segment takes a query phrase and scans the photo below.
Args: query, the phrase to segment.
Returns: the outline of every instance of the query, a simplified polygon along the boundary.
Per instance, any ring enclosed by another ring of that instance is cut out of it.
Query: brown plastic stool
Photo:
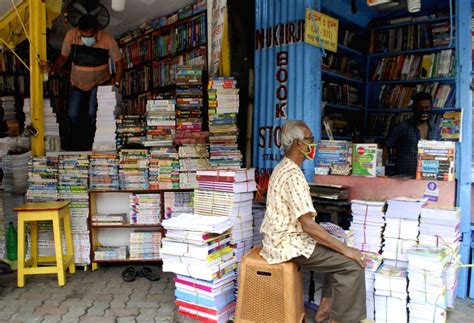
[[[239,286],[237,306],[235,318],[235,323],[254,322],[268,322],[299,323],[303,321],[305,315],[303,299],[303,287],[300,269],[298,265],[292,262],[286,262],[281,264],[271,265],[266,262],[260,255],[261,248],[254,248],[249,254],[243,257],[241,265],[241,273],[239,279]]]

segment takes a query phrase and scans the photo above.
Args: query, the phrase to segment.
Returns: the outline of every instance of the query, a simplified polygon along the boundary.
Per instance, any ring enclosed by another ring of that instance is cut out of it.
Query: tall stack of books
[[[410,314],[410,322],[425,322],[428,317],[430,322],[446,322],[447,317],[446,304],[446,294],[445,273],[450,257],[448,250],[443,248],[417,246],[408,250],[408,257],[409,261],[408,272],[409,285],[408,286],[409,302],[408,306]]]
[[[159,148],[154,148],[150,149],[150,164],[149,169],[150,185],[150,189],[180,189],[179,172],[179,167],[178,152],[176,147],[161,147]]]
[[[237,277],[235,271],[236,266],[230,243],[230,230],[232,223],[228,217],[201,216],[190,214],[183,214],[163,221],[163,225],[167,232],[166,237],[163,239],[161,253],[163,261],[163,271],[176,272],[175,285],[176,304],[180,313],[198,320],[209,322],[226,322],[233,317],[235,309],[234,283]]]
[[[239,131],[237,125],[237,117],[239,110],[239,91],[236,82],[233,78],[214,78],[210,80],[208,85],[209,119],[210,162],[212,167],[217,168],[240,168],[242,161],[242,155],[238,147],[238,139]]]
[[[130,208],[130,224],[159,224],[161,221],[161,205],[160,194],[149,193],[151,194],[131,194],[129,198]]]
[[[194,213],[193,202],[194,196],[194,192],[164,192],[164,218],[167,219],[178,216],[183,213]]]
[[[427,203],[427,199],[414,199],[401,197],[388,200],[388,207],[385,215],[386,219],[386,226],[384,232],[384,236],[385,244],[383,250],[384,263],[398,267],[407,268],[408,264],[408,257],[407,250],[416,245],[419,232],[419,217],[422,209]]]
[[[115,140],[116,125],[115,120],[115,109],[117,105],[116,92],[112,91],[112,86],[99,86],[97,92],[97,115],[95,136],[93,144],[93,151],[103,151],[114,150],[116,145]]]
[[[116,148],[120,149],[124,146],[131,144],[137,144],[142,145],[145,140],[146,132],[146,128],[145,121],[142,116],[136,115],[120,115],[116,120]]]
[[[381,255],[369,252],[363,252],[364,260],[366,265],[365,270],[366,299],[367,313],[367,320],[375,320],[375,297],[374,293],[375,289],[375,273],[383,262],[383,259]]]
[[[0,108],[2,108],[4,112],[4,121],[13,120],[17,119],[16,118],[15,105],[15,97],[11,96],[4,96],[0,97]]]
[[[382,234],[385,224],[384,211],[386,202],[361,200],[352,200],[351,206],[352,216],[352,220],[350,229],[353,233],[354,241],[354,247],[366,252],[370,252],[376,254],[380,253],[383,245],[382,240],[383,236]]]
[[[55,201],[59,198],[58,191],[58,157],[31,157],[28,163],[28,187],[26,197],[28,202],[40,202]]]
[[[448,181],[454,181],[455,177],[455,142],[447,141],[430,141],[420,140],[418,143],[418,162],[416,175],[416,179]]]
[[[119,167],[120,189],[148,189],[148,164],[149,166],[148,149],[121,149],[119,153]]]
[[[85,265],[90,263],[90,245],[88,225],[89,207],[88,184],[89,160],[87,155],[59,155],[59,175],[58,190],[60,199],[70,201],[70,211],[74,250],[75,263]]]
[[[155,260],[160,258],[161,232],[135,231],[130,233],[130,245],[129,249],[130,255],[130,259],[138,259]]]
[[[452,255],[449,259],[444,275],[446,287],[446,306],[450,308],[454,307],[455,293],[457,285],[458,268],[455,263],[454,258],[459,256],[461,235],[460,228],[460,208],[423,208],[420,217],[420,229],[419,242],[420,246],[429,246],[435,248],[441,247],[449,249]]]
[[[48,151],[58,151],[60,147],[59,126],[54,109],[51,105],[50,99],[43,99],[43,109],[44,131],[45,149]],[[23,111],[25,114],[25,125],[29,125],[32,123],[31,108],[31,103],[30,98],[25,98],[24,101]]]
[[[202,77],[202,67],[198,66],[191,66],[178,66],[176,72],[176,108],[177,122],[176,124],[178,133],[185,133],[202,131],[202,114],[203,100]]]
[[[26,192],[28,184],[28,162],[31,155],[30,151],[22,153],[9,153],[2,158],[2,169],[4,173],[2,182],[5,192],[22,194]]]
[[[406,269],[392,267],[384,263],[375,273],[375,322],[393,322],[408,323],[407,304],[407,273]]]
[[[95,190],[99,189],[110,190],[114,190],[119,189],[119,172],[118,174],[119,162],[116,153],[95,153],[90,155],[89,174],[89,188]]]
[[[200,170],[204,170],[209,168],[209,161],[208,163],[209,153],[206,145],[194,144],[196,145],[184,145],[180,146],[178,152],[179,152],[180,172],[179,174],[180,178],[180,187],[183,188],[190,189],[197,188],[198,186],[196,175],[196,171]]]

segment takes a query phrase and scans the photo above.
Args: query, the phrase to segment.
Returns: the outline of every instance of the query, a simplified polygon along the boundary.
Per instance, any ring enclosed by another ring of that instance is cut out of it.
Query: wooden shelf
[[[133,224],[113,225],[96,225],[92,224],[91,227],[100,229],[101,228],[145,228],[160,228],[163,226],[160,224]]]
[[[325,76],[336,78],[347,81],[355,83],[363,84],[364,83],[362,79],[350,77],[343,74],[338,73],[338,72],[322,68],[322,75]]]
[[[385,25],[381,26],[369,27],[370,30],[375,31],[396,28],[410,25],[421,24],[429,23],[430,24],[438,22],[449,21],[450,17],[448,16],[443,16],[445,17],[429,18],[417,21],[410,21],[393,24]],[[455,20],[455,16],[453,16],[453,23]]]
[[[367,55],[369,58],[376,57],[397,56],[399,55],[414,54],[419,54],[426,53],[435,52],[443,50],[447,50],[450,49],[455,50],[455,46],[439,46],[441,47],[426,48],[410,50],[399,51],[389,52],[381,52],[369,54]]]
[[[89,190],[89,194],[94,193],[138,193],[136,194],[145,193],[150,193],[173,192],[187,192],[195,190],[193,189],[144,189],[140,189],[134,190],[128,189],[120,190],[122,189],[118,190]]]
[[[162,259],[160,258],[156,259],[118,259],[100,260],[92,260],[92,262],[99,263],[129,263],[138,262],[142,263],[151,262],[162,262]]]
[[[152,57],[153,66],[156,63],[171,59],[177,56],[187,54],[199,48],[200,47],[206,46],[207,42],[202,43],[183,50],[177,51],[174,53],[168,54],[164,56],[153,58]]]

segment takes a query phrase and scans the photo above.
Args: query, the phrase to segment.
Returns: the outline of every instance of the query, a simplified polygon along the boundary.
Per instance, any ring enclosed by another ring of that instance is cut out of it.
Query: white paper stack
[[[30,151],[22,153],[16,154],[8,154],[4,156],[2,162],[3,166],[2,168],[4,173],[3,178],[3,187],[5,192],[18,193],[18,194],[25,193],[27,189],[28,183],[28,162],[31,155]]]
[[[159,224],[161,220],[161,198],[159,193],[155,194],[152,193],[148,194],[131,194],[129,198],[130,210],[130,224]]]
[[[161,232],[134,231],[130,233],[130,245],[129,249],[130,255],[130,259],[136,259],[143,260],[141,259],[154,260],[159,259],[160,255],[161,237]]]
[[[366,296],[367,312],[367,320],[375,320],[375,294],[374,296],[375,288],[375,273],[378,269],[382,263],[383,259],[381,255],[373,253],[367,252],[363,253],[366,266],[365,269]]]
[[[410,301],[408,307],[410,311],[410,322],[446,322],[447,315],[446,308],[446,292],[445,273],[450,257],[448,250],[443,248],[417,246],[408,251],[408,256],[409,262],[408,271],[409,285],[408,289]]]
[[[164,192],[164,218],[166,219],[177,216],[183,213],[194,213],[193,202],[194,196],[194,192]]]
[[[408,268],[408,259],[407,250],[416,245],[419,232],[419,217],[422,209],[427,203],[427,199],[415,199],[403,197],[389,199],[386,215],[386,225],[384,233],[385,244],[383,250],[384,263],[398,267]]]
[[[260,231],[261,226],[265,215],[266,206],[262,204],[254,203],[253,206],[252,210],[253,216],[253,246],[262,246],[263,235]]]
[[[163,271],[170,271],[176,273],[175,283],[178,311],[184,315],[207,322],[226,322],[233,317],[235,309],[234,282],[236,278],[235,270],[236,266],[230,242],[230,229],[232,225],[230,219],[225,217],[203,216],[192,214],[183,214],[163,221],[163,225],[167,232],[166,238],[163,239],[161,253],[163,261]]]
[[[97,112],[96,129],[93,146],[93,151],[102,151],[113,150],[116,148],[115,135],[116,130],[115,115],[114,115],[117,104],[116,92],[112,90],[112,86],[99,86],[97,92],[97,101],[98,105]]]
[[[15,120],[16,118],[15,103],[15,97],[11,96],[2,96],[4,97],[0,97],[0,107],[3,108],[4,112],[4,121],[11,120]]]
[[[406,323],[408,319],[406,305],[407,307],[407,274],[406,269],[398,268],[383,264],[379,268],[375,273],[375,321],[378,323]]]
[[[354,247],[360,249],[361,251],[365,251],[373,253],[379,253],[382,247],[382,232],[385,224],[384,219],[385,213],[384,215],[385,202],[379,201],[356,200],[352,200],[351,205],[352,216],[353,218],[350,229],[353,233],[354,239]]]
[[[423,208],[420,217],[420,227],[419,244],[423,246],[439,247],[448,248],[455,256],[459,256],[461,232],[460,231],[460,208]],[[450,258],[445,273],[445,280],[447,292],[446,295],[446,304],[448,308],[454,307],[455,293],[457,285],[457,279],[458,269],[455,265],[454,261]]]

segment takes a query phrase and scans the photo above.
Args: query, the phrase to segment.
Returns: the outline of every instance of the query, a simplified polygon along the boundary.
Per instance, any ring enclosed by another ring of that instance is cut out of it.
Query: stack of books
[[[183,66],[178,66],[176,72],[176,110],[177,120],[176,124],[178,133],[199,132],[202,128],[202,114],[203,100],[202,77],[202,67],[196,66],[185,65]]]
[[[351,206],[352,216],[352,220],[350,229],[353,233],[354,243],[353,242],[354,247],[364,251],[378,254],[380,253],[383,245],[382,240],[383,236],[382,234],[385,223],[385,216],[384,212],[385,208],[385,202],[378,201],[358,200],[352,200]]]
[[[407,274],[406,269],[392,267],[384,263],[375,273],[375,322],[395,322],[399,323],[408,322],[407,308]]]
[[[13,120],[17,119],[16,118],[15,103],[15,97],[11,96],[2,96],[4,97],[0,97],[0,108],[3,109],[4,113],[4,121]]]
[[[130,224],[159,224],[161,221],[161,205],[160,194],[149,193],[151,194],[131,194],[129,198],[130,212]]]
[[[445,273],[450,257],[448,250],[443,248],[416,246],[408,251],[408,257],[409,261],[408,272],[409,285],[408,286],[409,302],[408,306],[410,313],[410,322],[425,322],[428,317],[430,322],[446,322],[447,317],[446,304],[446,292]]]
[[[420,246],[429,246],[435,248],[441,247],[450,249],[453,257],[459,257],[461,235],[460,228],[460,208],[423,208],[420,217],[420,229],[419,242]],[[455,293],[457,285],[458,268],[455,263],[454,259],[450,258],[445,272],[446,296],[446,306],[450,308],[454,307]]]
[[[145,121],[142,116],[136,115],[120,115],[116,120],[116,146],[117,150],[122,148],[124,146],[131,144],[137,144],[142,145],[146,138],[146,126]]]
[[[126,260],[127,258],[127,247],[125,246],[102,246],[97,248],[94,252],[94,260]]]
[[[388,200],[388,207],[385,215],[386,219],[386,226],[384,232],[384,236],[385,244],[383,249],[384,263],[398,267],[407,268],[408,264],[408,257],[407,250],[416,245],[419,232],[419,217],[422,209],[427,203],[427,199],[416,199],[400,197]]]
[[[252,207],[253,221],[253,246],[262,246],[263,235],[260,231],[261,225],[262,225],[265,214],[266,206],[258,203],[254,203]]]
[[[96,128],[93,146],[93,151],[101,151],[114,150],[116,145],[115,140],[115,136],[116,128],[114,111],[117,105],[116,93],[112,89],[112,85],[108,86],[99,86],[97,92],[97,104],[98,102],[97,113]]]
[[[176,100],[171,100],[157,99],[155,100],[148,100],[146,106],[146,139],[144,143],[145,147],[172,147],[175,134],[176,121],[175,120],[175,108]]]
[[[375,288],[375,273],[383,262],[383,259],[381,255],[369,252],[363,252],[365,264],[366,264],[365,271],[366,298],[367,314],[367,320],[375,321],[375,294],[374,296]]]
[[[190,189],[197,188],[198,186],[196,175],[196,171],[200,170],[204,170],[209,168],[209,161],[208,163],[209,153],[206,145],[201,145],[197,144],[193,145],[186,144],[179,147],[178,153],[179,151],[180,173],[179,172],[180,180],[180,188]]]
[[[130,259],[136,259],[156,260],[160,258],[161,232],[134,231],[130,233],[130,246],[129,250],[130,254]]]
[[[55,201],[59,198],[58,191],[58,157],[31,157],[28,163],[28,187],[26,195],[27,202],[40,202]]]
[[[96,214],[92,215],[92,225],[95,226],[120,226],[126,224],[127,224],[127,214],[125,213],[115,213],[117,214],[111,213],[106,214],[102,213],[98,213],[100,214]]]
[[[161,148],[154,148],[150,149],[150,164],[149,169],[150,189],[180,189],[178,152],[175,147],[163,147]]]
[[[119,169],[120,189],[148,189],[148,164],[149,166],[148,149],[121,149],[119,153]]]
[[[315,161],[316,167],[325,167],[329,168],[332,164],[340,165],[344,165],[351,164],[352,160],[352,145],[349,141],[333,140],[334,141],[326,140],[322,140],[317,146]]]
[[[48,151],[60,151],[59,126],[54,109],[51,105],[50,99],[43,99],[43,113],[44,131],[45,149]],[[30,125],[32,122],[31,109],[31,105],[30,98],[25,98],[24,101],[23,111],[25,114],[25,125]]]
[[[235,271],[236,266],[230,242],[230,230],[232,223],[228,217],[200,216],[193,214],[182,214],[163,221],[163,225],[167,232],[166,236],[163,240],[161,253],[163,261],[163,271],[177,273],[175,283],[178,311],[184,315],[206,322],[226,322],[232,318],[235,310],[234,283],[237,277]]]
[[[119,189],[119,163],[116,153],[95,153],[90,155],[89,174],[89,188],[95,190],[114,190]]]
[[[239,112],[239,91],[236,82],[233,78],[214,78],[210,80],[208,85],[209,119],[210,162],[212,167],[217,168],[240,168],[242,161],[242,155],[238,147],[238,138],[239,132],[237,124],[237,116]]]
[[[70,201],[70,211],[74,250],[75,262],[78,264],[90,264],[90,243],[88,226],[89,208],[88,184],[89,160],[87,155],[59,155],[59,175],[58,190],[60,199]]]
[[[28,162],[32,152],[28,151],[23,153],[14,153],[16,154],[9,153],[2,158],[3,182],[2,182],[5,192],[11,193],[22,194],[26,192],[28,184]]]
[[[164,192],[164,218],[167,219],[178,216],[183,213],[194,213],[193,202],[194,196],[194,192]]]
[[[420,140],[418,143],[418,162],[416,175],[416,179],[448,181],[454,181],[455,177],[455,142],[447,141],[432,141]]]
[[[5,222],[4,205],[3,201],[4,197],[3,190],[0,190],[0,259],[2,259],[6,258],[6,243],[5,239],[6,235],[5,228]]]

